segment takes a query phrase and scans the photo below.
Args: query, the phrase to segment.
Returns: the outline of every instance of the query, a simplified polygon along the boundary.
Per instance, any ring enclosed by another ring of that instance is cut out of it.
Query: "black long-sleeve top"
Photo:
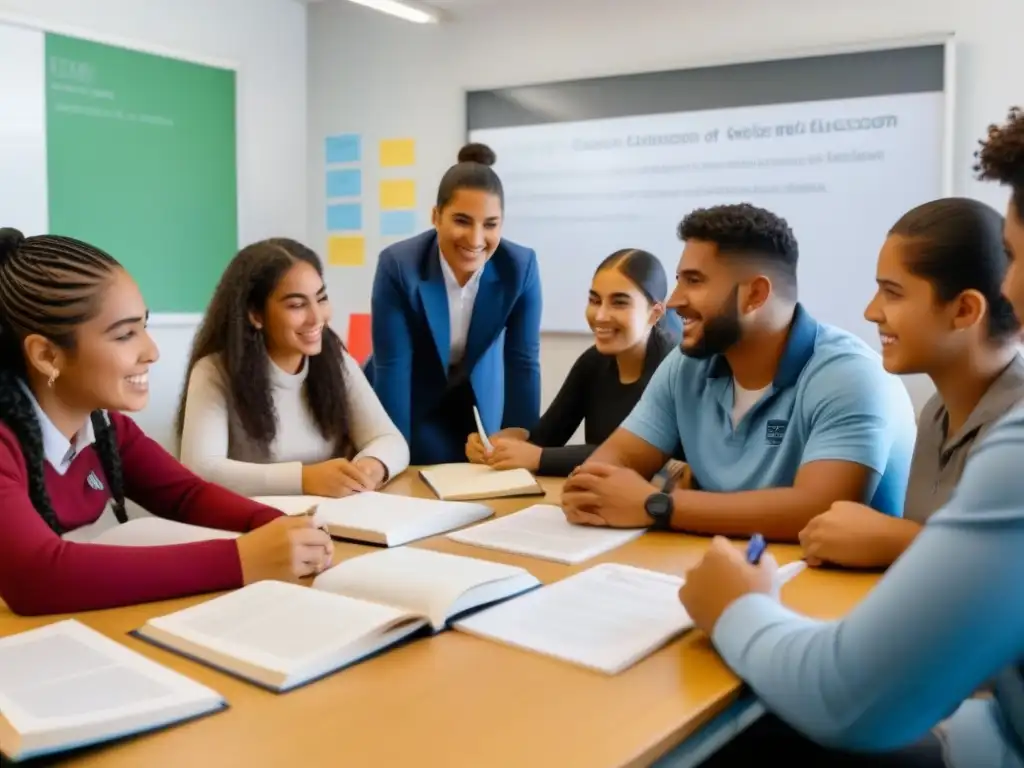
[[[676,342],[669,334],[656,330],[649,336],[643,371],[639,379],[627,384],[621,383],[616,357],[603,355],[594,347],[589,348],[577,359],[555,398],[530,434],[529,441],[543,448],[537,474],[544,476],[566,476],[577,466],[583,463],[615,430],[636,405],[659,364],[676,347]],[[584,422],[584,444],[565,445],[578,428]]]

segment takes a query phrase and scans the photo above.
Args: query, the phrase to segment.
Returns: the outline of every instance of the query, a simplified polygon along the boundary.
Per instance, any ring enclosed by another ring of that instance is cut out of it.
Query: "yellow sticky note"
[[[415,165],[415,141],[409,137],[405,139],[389,139],[381,140],[379,145],[380,163],[381,167],[402,167]]]
[[[345,236],[333,235],[328,237],[328,263],[332,266],[361,266],[365,264],[365,238],[361,236]]]
[[[412,209],[416,208],[415,181],[410,179],[389,179],[380,182],[380,206],[381,210]]]

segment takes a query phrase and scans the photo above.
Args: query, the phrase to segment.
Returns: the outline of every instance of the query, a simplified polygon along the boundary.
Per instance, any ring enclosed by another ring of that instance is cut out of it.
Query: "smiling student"
[[[1024,768],[1024,613],[1019,595],[1024,578],[1024,471],[1024,407],[1018,405],[992,427],[974,449],[956,491],[859,605],[841,620],[815,621],[781,605],[773,588],[775,561],[767,555],[757,567],[746,562],[742,552],[725,539],[716,538],[700,564],[686,575],[680,599],[697,626],[708,633],[725,662],[754,690],[772,714],[759,720],[704,764],[709,768],[753,764],[767,755],[784,756],[793,765],[941,768]],[[1019,318],[1024,314],[1024,113],[1013,109],[1006,124],[992,127],[979,153],[980,177],[1008,185],[1012,191],[1003,231],[1010,260],[1002,290]],[[975,698],[973,693],[992,680],[993,697]]]
[[[865,502],[885,514],[901,514],[914,433],[914,410],[903,383],[883,370],[877,354],[852,334],[817,322],[797,300],[798,243],[785,220],[766,210],[742,203],[695,210],[681,222],[678,234],[684,243],[674,291],[666,304],[685,320],[680,354],[670,355],[658,369],[630,416],[565,484],[562,501],[568,519],[574,523],[628,527],[656,526],[703,534],[741,535],[759,532],[772,539],[794,541],[809,521],[839,500]],[[693,485],[666,492],[649,482],[668,460],[682,452],[687,456]]]
[[[654,254],[637,249],[622,249],[605,258],[597,268],[589,293],[586,317],[596,342],[576,360],[555,398],[527,439],[499,432],[489,438],[495,450],[487,454],[478,433],[470,434],[466,447],[466,456],[473,463],[485,463],[496,469],[525,468],[545,476],[567,476],[607,439],[634,407],[661,361],[675,348],[678,340],[672,336],[664,306],[669,289],[664,267]],[[581,424],[585,423],[584,444],[566,445]]]
[[[1018,352],[1020,323],[1000,289],[1007,267],[1002,216],[983,203],[963,197],[931,201],[905,214],[892,228],[879,256],[877,270],[878,290],[864,316],[879,327],[885,370],[898,375],[926,374],[938,390],[921,411],[902,518],[883,515],[860,504],[842,501],[811,521],[799,535],[807,562],[813,565],[827,563],[850,567],[884,567],[890,565],[913,541],[928,518],[947,503],[975,446],[995,423],[1024,397],[1024,361]]]
[[[15,614],[33,615],[95,610],[235,588],[264,578],[287,580],[312,574],[328,564],[333,550],[329,536],[313,527],[311,518],[290,518],[202,480],[185,469],[119,411],[138,411],[147,404],[149,370],[159,355],[146,329],[148,313],[136,283],[110,255],[76,239],[49,235],[26,237],[11,228],[0,230],[0,509],[4,523],[0,542],[0,597]],[[129,498],[154,514],[189,524],[247,533],[237,538],[168,546],[128,547],[91,544],[89,539],[126,520],[125,500]]]
[[[465,461],[464,448],[467,436],[476,430],[472,406],[477,405],[488,434],[511,426],[531,431],[538,419],[540,404],[540,347],[541,287],[535,252],[502,238],[504,194],[500,179],[491,167],[495,154],[485,145],[469,144],[460,151],[457,164],[448,169],[440,183],[432,216],[434,229],[386,248],[379,256],[372,291],[372,356],[365,369],[381,402],[410,445],[412,463],[419,464]]]
[[[408,446],[380,403],[355,360],[346,351],[330,324],[332,311],[323,279],[323,267],[315,252],[293,240],[280,238],[258,242],[242,250],[227,267],[196,336],[187,370],[188,384],[179,408],[178,425],[182,463],[205,478],[247,496],[304,494],[333,497],[377,489],[408,466]]]

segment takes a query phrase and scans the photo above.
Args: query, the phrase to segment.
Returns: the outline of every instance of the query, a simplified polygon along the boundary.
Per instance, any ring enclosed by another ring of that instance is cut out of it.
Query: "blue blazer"
[[[466,434],[444,422],[437,411],[448,384],[450,345],[449,309],[436,232],[431,230],[386,248],[379,257],[372,289],[371,315],[373,352],[365,371],[384,407],[409,444],[413,465],[464,461]],[[539,418],[540,400],[539,341],[542,297],[535,251],[504,240],[484,266],[471,318],[464,361],[484,427],[489,434],[506,427],[532,429]]]

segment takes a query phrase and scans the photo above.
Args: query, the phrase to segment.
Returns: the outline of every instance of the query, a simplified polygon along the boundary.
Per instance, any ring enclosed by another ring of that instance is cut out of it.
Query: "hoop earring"
[[[47,384],[48,388],[52,389],[56,381],[59,376],[59,370],[53,369],[48,379]]]

